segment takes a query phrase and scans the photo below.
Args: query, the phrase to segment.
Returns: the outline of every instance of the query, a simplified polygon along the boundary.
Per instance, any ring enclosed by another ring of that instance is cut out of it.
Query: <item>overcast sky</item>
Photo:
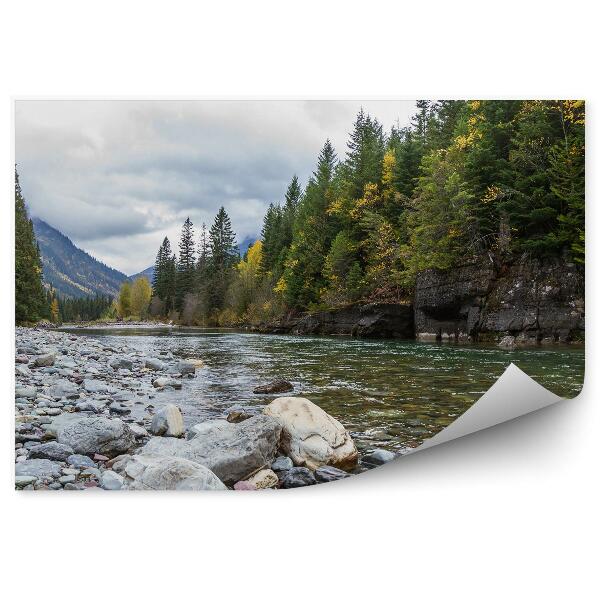
[[[340,159],[345,155],[348,135],[360,106],[381,121],[387,131],[394,123],[407,124],[415,109],[412,101],[20,101],[16,102],[15,119],[16,138],[15,149],[21,186],[30,211],[71,238],[75,244],[105,263],[130,275],[152,265],[159,245],[166,234],[176,248],[182,223],[189,214],[197,231],[203,220],[209,227],[222,204],[230,216],[239,241],[259,234],[268,203],[281,201],[292,175],[297,174],[303,187],[314,168],[316,157],[326,138],[331,138]]]

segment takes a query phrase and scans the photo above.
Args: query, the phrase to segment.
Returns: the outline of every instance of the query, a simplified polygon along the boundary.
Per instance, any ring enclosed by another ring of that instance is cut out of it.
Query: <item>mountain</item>
[[[148,282],[152,283],[154,272],[154,266],[151,266],[138,273],[129,276],[130,281],[134,281],[138,278],[141,277],[145,277],[150,281]]]
[[[254,244],[259,237],[254,236],[256,237],[247,237],[243,239],[243,241],[238,244],[238,246],[240,257],[244,257],[245,254],[250,246]]]
[[[75,246],[69,238],[44,221],[38,218],[32,218],[35,235],[40,249],[42,261],[44,282],[53,286],[61,296],[72,297],[84,297],[98,294],[116,296],[123,281],[127,279],[126,275],[107,266]]]

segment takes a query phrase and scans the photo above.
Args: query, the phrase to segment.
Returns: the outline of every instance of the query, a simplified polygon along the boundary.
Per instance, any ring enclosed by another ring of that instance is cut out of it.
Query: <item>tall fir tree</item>
[[[188,216],[183,225],[179,245],[179,257],[177,263],[176,298],[175,305],[178,311],[182,309],[185,296],[193,292],[195,287],[196,279],[195,275],[196,267],[196,257],[193,224]]]
[[[210,253],[208,272],[209,285],[208,294],[208,310],[221,309],[224,303],[225,293],[230,282],[234,267],[239,259],[239,253],[230,219],[225,210],[222,206],[216,216],[213,224],[210,229],[210,241],[209,245]]]
[[[15,168],[15,317],[16,323],[34,322],[50,313],[42,283],[42,267],[39,249],[35,236],[32,223],[27,213],[25,202],[20,185],[18,173]]]

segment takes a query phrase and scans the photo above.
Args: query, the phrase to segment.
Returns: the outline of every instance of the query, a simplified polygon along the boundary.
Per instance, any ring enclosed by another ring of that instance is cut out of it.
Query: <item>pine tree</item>
[[[15,319],[17,324],[29,321],[36,321],[48,313],[48,306],[42,283],[42,267],[39,249],[35,237],[32,223],[28,216],[19,181],[18,173],[15,168]]]
[[[176,296],[175,305],[178,311],[182,309],[184,299],[186,295],[193,292],[195,287],[195,279],[196,260],[194,236],[193,225],[188,216],[184,223],[179,244],[179,258],[177,262]]]
[[[209,285],[208,294],[209,310],[222,309],[224,302],[225,294],[231,278],[233,269],[239,259],[239,254],[230,219],[222,206],[216,216],[213,224],[210,229],[210,241],[209,245],[210,253],[208,272]]]

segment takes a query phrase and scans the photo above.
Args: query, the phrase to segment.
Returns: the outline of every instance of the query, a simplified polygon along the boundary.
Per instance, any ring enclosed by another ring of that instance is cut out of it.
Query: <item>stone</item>
[[[73,450],[70,446],[59,443],[55,441],[52,441],[37,445],[30,450],[29,457],[32,458],[45,458],[51,460],[65,462],[69,456],[74,454]]]
[[[105,490],[122,490],[124,483],[124,478],[116,472],[109,470],[107,470],[102,473],[100,480],[100,487]]]
[[[80,454],[72,454],[66,458],[66,463],[76,468],[96,468],[96,463],[91,459],[87,456]]]
[[[40,479],[50,479],[61,475],[60,465],[47,459],[29,459],[15,465],[15,472],[16,476],[34,476]]]
[[[172,387],[176,389],[182,389],[182,382],[168,377],[157,377],[152,383],[155,388]]]
[[[356,466],[358,459],[358,453],[353,441],[348,433],[340,423],[319,407],[305,398],[299,397],[282,397],[274,400],[263,410],[264,414],[272,417],[282,426],[281,443],[282,452],[291,458],[295,465],[306,466],[313,470],[325,464],[348,470]]]
[[[142,455],[124,456],[113,465],[114,470],[124,477],[124,489],[137,490],[223,490],[227,489],[217,476],[206,467],[193,461],[178,457],[144,454]]]
[[[32,475],[16,475],[15,478],[15,486],[20,489],[26,487],[24,486],[30,485],[36,482],[38,478]]]
[[[69,483],[73,483],[77,480],[75,475],[64,475],[60,477],[59,476],[58,482],[64,485]]]
[[[84,389],[88,392],[93,393],[107,393],[111,391],[111,387],[106,383],[98,380],[90,379],[84,379],[83,384]]]
[[[98,453],[95,453],[93,457],[93,460],[99,462],[105,462],[109,460],[109,457],[106,456]]]
[[[133,369],[133,362],[130,358],[126,357],[117,357],[109,362],[109,366],[116,370],[122,369],[129,370]]]
[[[302,467],[293,467],[293,468],[285,472],[281,482],[281,487],[285,489],[315,485],[317,482],[312,472],[308,468]]]
[[[113,414],[123,415],[131,413],[131,409],[116,402],[114,402],[109,405],[109,411],[112,415]]]
[[[291,391],[294,389],[292,384],[286,380],[280,379],[282,380],[276,380],[268,384],[256,387],[253,391],[254,394],[270,394],[283,393]]]
[[[191,361],[184,360],[180,361],[174,365],[174,370],[182,375],[187,375],[189,374],[194,375],[195,373],[196,367],[195,363]]]
[[[15,391],[15,398],[35,398],[37,394],[37,390],[35,386],[16,386]]]
[[[247,481],[257,489],[262,489],[273,488],[277,486],[279,482],[278,476],[270,469],[262,469],[257,473],[250,477]]]
[[[379,466],[391,461],[395,459],[397,455],[387,450],[383,449],[377,449],[367,454],[361,458],[361,463],[368,466]]]
[[[291,469],[294,465],[292,459],[286,456],[281,456],[276,459],[271,465],[271,469],[276,472],[285,471]]]
[[[144,362],[144,367],[151,370],[156,371],[162,371],[166,369],[166,365],[160,360],[156,358],[146,358]]]
[[[182,413],[179,408],[173,404],[167,404],[156,412],[152,420],[150,427],[150,431],[155,435],[163,435],[173,437],[182,437],[185,431]]]
[[[350,474],[342,470],[335,467],[329,466],[322,466],[314,471],[314,476],[317,482],[324,483],[346,478],[350,477]]]
[[[49,367],[53,365],[55,361],[55,353],[49,353],[36,356],[31,364],[35,367]]]
[[[81,419],[65,426],[58,434],[57,438],[58,442],[72,447],[75,454],[92,454],[97,453],[106,455],[110,457],[125,453],[133,447],[135,443],[134,435],[128,426],[119,419],[111,419],[104,417],[90,417]]]
[[[61,380],[48,388],[47,393],[54,398],[77,398],[80,394],[80,388],[75,384],[67,380]]]
[[[244,411],[232,410],[227,413],[226,420],[231,423],[238,423],[250,418],[253,416],[252,414]]]
[[[148,431],[143,427],[138,424],[134,423],[129,423],[128,425],[131,430],[136,438],[140,438],[149,436],[150,435]]]
[[[233,486],[236,482],[244,479],[257,470],[271,464],[276,454],[282,428],[275,419],[265,415],[258,415],[238,424],[232,424],[222,420],[202,423],[194,427],[200,429],[192,439],[186,440],[175,438],[157,437],[151,438],[141,451],[144,454],[175,456],[194,461],[208,468],[227,485]]]
[[[239,491],[253,491],[257,490],[256,486],[248,481],[246,480],[241,480],[243,481],[236,482],[233,487],[234,490]]]
[[[213,434],[223,430],[228,429],[228,422],[220,420],[212,420],[199,423],[194,425],[188,430],[187,435],[187,439],[190,440],[199,435]]]

